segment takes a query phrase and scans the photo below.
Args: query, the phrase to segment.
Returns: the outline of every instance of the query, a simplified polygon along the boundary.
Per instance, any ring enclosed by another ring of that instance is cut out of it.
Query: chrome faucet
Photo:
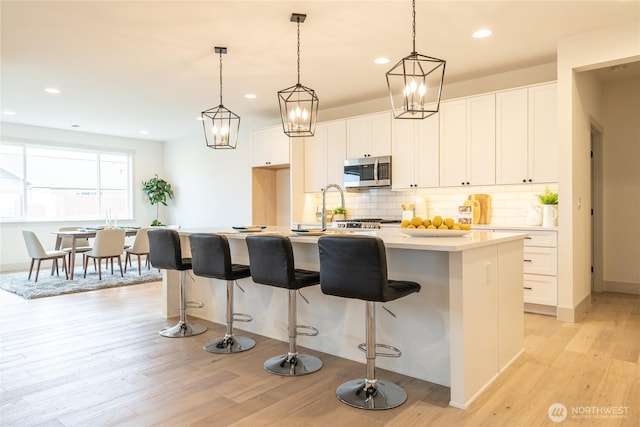
[[[337,189],[339,191],[341,198],[341,204],[342,208],[345,208],[345,203],[344,192],[342,188],[337,184],[330,183],[326,185],[322,190],[322,229],[326,229],[326,193],[328,189],[332,187]]]

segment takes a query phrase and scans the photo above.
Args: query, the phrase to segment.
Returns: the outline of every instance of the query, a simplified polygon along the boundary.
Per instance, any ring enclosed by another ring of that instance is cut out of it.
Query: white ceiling
[[[191,134],[202,126],[196,119],[203,110],[219,105],[219,57],[213,54],[213,46],[227,46],[228,54],[223,56],[224,105],[245,119],[257,116],[278,119],[277,91],[296,84],[296,25],[289,20],[292,12],[308,14],[301,27],[301,83],[316,90],[323,109],[386,96],[385,72],[397,61],[411,52],[411,2],[407,0],[381,1],[130,1],[120,2],[98,1],[1,1],[1,109],[16,115],[2,115],[2,121],[154,140],[170,140]],[[557,41],[568,36],[640,18],[640,2],[636,0],[606,1],[416,1],[416,48],[419,53],[447,60],[445,84],[555,61]],[[493,36],[478,41],[470,36],[475,30],[486,27],[493,31]],[[376,65],[372,61],[379,56],[390,57],[392,64]],[[63,92],[54,96],[43,91],[54,86]],[[248,92],[258,95],[253,101],[243,98]]]

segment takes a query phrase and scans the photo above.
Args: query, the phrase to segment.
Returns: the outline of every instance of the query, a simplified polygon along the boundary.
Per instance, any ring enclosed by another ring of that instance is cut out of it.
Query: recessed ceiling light
[[[4,111],[3,114],[6,115],[16,115],[16,112],[12,111]]]
[[[247,95],[246,93],[244,97],[248,99],[256,99],[257,97],[256,95],[252,93],[248,93]]]
[[[473,37],[476,38],[485,38],[491,35],[492,35],[492,31],[488,29],[480,29],[473,33]]]
[[[142,130],[138,132],[143,135],[147,135],[149,132],[145,130]]]
[[[386,64],[390,62],[389,58],[383,57],[378,57],[380,58],[376,58],[374,61],[375,64]]]
[[[54,94],[58,94],[62,92],[59,89],[55,88],[47,88],[44,90],[48,93]]]
[[[73,124],[71,125],[70,126],[70,127],[74,128],[78,128],[81,126],[78,124]]]

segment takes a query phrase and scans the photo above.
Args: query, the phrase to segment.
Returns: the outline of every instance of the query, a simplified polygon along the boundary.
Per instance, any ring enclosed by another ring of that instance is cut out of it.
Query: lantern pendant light
[[[227,47],[214,47],[214,53],[219,54],[220,62],[220,105],[216,107],[203,111],[201,114],[205,136],[206,145],[211,148],[218,149],[236,149],[240,123],[240,117],[223,106],[222,97],[222,55],[227,53]]]
[[[416,34],[415,27],[415,0],[412,0],[412,27],[413,49],[410,55],[402,59],[390,70],[386,74],[387,83],[390,96],[393,114],[396,119],[424,119],[438,112],[442,91],[446,61],[444,60],[423,55],[417,53],[415,39]]]
[[[305,21],[306,15],[302,14],[292,13],[290,21],[297,23],[297,84],[278,92],[278,97],[284,133],[290,137],[313,136],[315,131],[319,101],[313,89],[303,86],[300,82],[300,24]]]

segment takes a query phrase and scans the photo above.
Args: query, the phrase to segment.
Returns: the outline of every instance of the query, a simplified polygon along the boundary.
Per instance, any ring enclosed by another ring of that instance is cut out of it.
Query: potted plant
[[[333,221],[344,220],[346,219],[346,208],[342,207],[337,207],[333,209],[333,218],[332,216]]]
[[[159,178],[156,173],[155,176],[147,181],[142,181],[143,190],[147,195],[152,206],[156,204],[156,218],[152,221],[151,226],[159,226],[164,225],[158,220],[159,212],[159,205],[160,203],[167,206],[167,198],[173,199],[174,195],[172,187],[166,180]]]
[[[544,193],[537,195],[538,199],[543,206],[543,218],[542,225],[546,227],[553,227],[557,226],[558,210],[557,212],[558,198],[558,193],[550,191],[549,187],[545,187]]]

